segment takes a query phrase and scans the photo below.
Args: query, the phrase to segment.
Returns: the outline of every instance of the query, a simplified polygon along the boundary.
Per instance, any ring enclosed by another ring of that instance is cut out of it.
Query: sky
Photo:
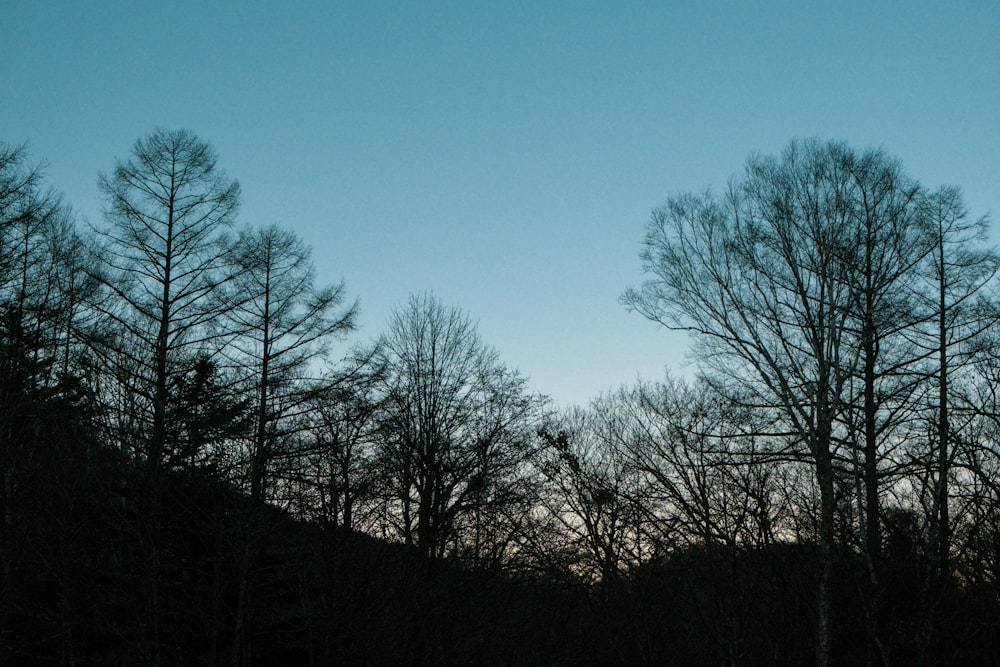
[[[878,146],[900,159],[908,172],[928,186],[959,185],[973,215],[1000,212],[1000,2],[830,2],[586,2],[492,2],[190,1],[132,2],[5,0],[0,19],[0,142],[28,143],[32,159],[45,162],[48,184],[62,192],[81,220],[101,224],[97,177],[127,155],[136,139],[157,128],[188,129],[216,147],[220,166],[243,186],[242,224],[288,226],[311,244],[321,283],[340,282],[361,302],[360,329],[339,350],[383,332],[392,309],[414,292],[429,291],[478,320],[481,336],[558,406],[582,404],[625,383],[693,372],[686,335],[665,330],[620,306],[620,294],[643,280],[638,253],[650,212],[673,194],[723,188],[751,153],[777,154],[794,138],[844,139],[857,150]]]

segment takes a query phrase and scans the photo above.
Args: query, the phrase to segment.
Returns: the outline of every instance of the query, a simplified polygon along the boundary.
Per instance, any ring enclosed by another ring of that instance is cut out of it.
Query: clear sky
[[[1000,1],[966,2],[805,2],[558,2],[192,1],[130,2],[6,0],[0,13],[0,141],[29,142],[33,159],[47,161],[49,180],[85,220],[100,221],[96,176],[127,155],[135,139],[157,127],[190,129],[217,148],[221,166],[243,186],[242,223],[288,225],[311,243],[323,282],[344,281],[362,305],[360,339],[382,331],[390,311],[412,291],[431,290],[447,303],[461,305],[479,322],[482,336],[560,405],[583,402],[638,377],[659,378],[665,366],[682,373],[687,341],[625,311],[616,301],[623,290],[642,281],[637,254],[649,213],[672,193],[722,186],[752,152],[777,153],[793,138],[844,139],[858,149],[882,145],[926,185],[959,184],[974,214],[1000,212]]]

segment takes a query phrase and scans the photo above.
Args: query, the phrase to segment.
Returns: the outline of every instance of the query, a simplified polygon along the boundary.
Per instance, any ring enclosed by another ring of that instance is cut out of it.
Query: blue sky
[[[673,193],[722,186],[752,152],[776,153],[794,138],[842,139],[859,148],[881,145],[926,185],[959,184],[974,214],[1000,210],[1000,15],[998,2],[410,2],[58,2],[6,0],[0,21],[0,141],[29,142],[33,158],[47,161],[49,180],[85,219],[100,222],[96,177],[126,155],[135,139],[157,127],[191,129],[217,148],[222,166],[243,186],[242,223],[288,225],[311,243],[324,282],[343,280],[362,305],[360,339],[379,334],[392,308],[412,291],[432,290],[447,303],[463,306],[479,322],[482,336],[559,404],[581,403],[638,377],[658,378],[666,365],[681,373],[687,340],[625,311],[616,300],[626,287],[640,283],[639,246],[650,211]]]

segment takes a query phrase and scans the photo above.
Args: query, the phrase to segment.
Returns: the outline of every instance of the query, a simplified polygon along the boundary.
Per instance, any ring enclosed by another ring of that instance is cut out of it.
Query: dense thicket
[[[651,217],[643,255],[648,281],[624,300],[654,320],[693,331],[702,371],[696,379],[636,383],[571,410],[556,411],[480,337],[469,314],[428,294],[411,295],[376,340],[334,353],[357,319],[344,285],[318,286],[308,246],[276,225],[233,232],[240,188],[220,170],[212,147],[189,132],[159,130],[141,139],[99,184],[106,203],[104,225],[81,231],[23,147],[0,145],[0,662],[16,664],[884,664],[988,664],[1000,651],[1000,452],[998,448],[997,256],[983,244],[986,220],[970,219],[957,189],[926,190],[885,153],[816,142],[793,143],[781,157],[753,157],[725,194],[677,195]]]

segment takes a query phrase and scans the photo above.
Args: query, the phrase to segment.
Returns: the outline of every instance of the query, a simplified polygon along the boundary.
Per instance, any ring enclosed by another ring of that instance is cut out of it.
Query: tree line
[[[123,664],[536,663],[647,664],[941,664],[982,661],[995,654],[1000,533],[997,474],[998,257],[986,243],[987,220],[970,216],[958,188],[927,189],[881,149],[859,152],[840,142],[795,141],[779,156],[752,156],[724,191],[674,195],[651,215],[641,257],[646,281],[622,295],[623,305],[668,327],[691,331],[698,371],[694,378],[643,381],[597,397],[586,407],[558,410],[481,338],[469,313],[420,292],[396,308],[384,332],[373,341],[347,345],[360,314],[344,283],[319,285],[309,246],[287,227],[239,225],[240,185],[220,168],[213,147],[188,131],[156,130],[97,179],[104,206],[100,224],[81,226],[22,146],[0,144],[0,647],[6,660]]]

